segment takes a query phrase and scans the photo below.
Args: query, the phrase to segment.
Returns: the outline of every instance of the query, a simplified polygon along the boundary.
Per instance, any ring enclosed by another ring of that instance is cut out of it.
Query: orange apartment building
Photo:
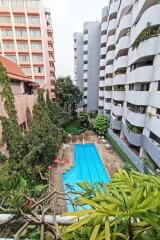
[[[52,28],[50,11],[45,9],[44,8],[42,0],[0,0],[0,54],[17,63],[21,67],[22,71],[26,74],[29,79],[34,81],[44,88],[49,90],[50,96],[53,100],[55,97],[55,74],[54,55],[53,30]]]

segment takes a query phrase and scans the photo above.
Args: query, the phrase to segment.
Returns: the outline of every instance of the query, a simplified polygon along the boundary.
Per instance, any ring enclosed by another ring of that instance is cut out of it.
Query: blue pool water
[[[98,182],[103,182],[108,183],[110,180],[108,175],[105,169],[100,157],[94,144],[75,144],[74,147],[74,167],[67,171],[66,173],[62,174],[62,177],[64,185],[65,190],[67,193],[67,189],[66,184],[73,186],[75,190],[79,191],[80,190],[78,186],[75,184],[78,182],[87,181],[91,184],[93,185],[95,181]],[[68,211],[73,211],[72,205],[68,204]]]

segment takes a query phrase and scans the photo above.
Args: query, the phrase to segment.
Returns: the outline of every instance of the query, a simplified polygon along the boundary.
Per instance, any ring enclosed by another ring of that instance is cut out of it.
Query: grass
[[[121,158],[124,163],[124,169],[128,171],[134,170],[137,171],[137,170],[139,171],[136,167],[132,162],[121,148],[113,138],[107,133],[106,136],[107,140],[111,143],[115,150],[117,151]]]
[[[65,131],[70,134],[75,135],[77,135],[82,133],[87,129],[82,128],[78,120],[74,120],[70,122],[69,122],[65,128]]]

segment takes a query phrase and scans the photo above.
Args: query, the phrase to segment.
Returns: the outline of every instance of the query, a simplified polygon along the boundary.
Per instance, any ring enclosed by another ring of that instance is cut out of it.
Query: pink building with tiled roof
[[[0,54],[16,62],[21,68],[26,75],[32,80],[36,82],[45,88],[49,90],[50,96],[53,100],[55,97],[55,72],[54,59],[53,36],[53,31],[51,21],[50,11],[45,9],[43,5],[43,0],[0,0]]]

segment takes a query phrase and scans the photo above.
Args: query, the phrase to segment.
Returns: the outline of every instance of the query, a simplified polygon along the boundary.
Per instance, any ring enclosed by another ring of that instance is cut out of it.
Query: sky
[[[73,32],[83,32],[83,23],[86,21],[93,21],[100,20],[101,16],[102,8],[108,4],[108,0],[43,0],[45,7],[49,7],[51,10],[54,35],[55,60],[56,72],[56,76],[64,76],[69,75],[74,76],[74,67],[73,46]]]

